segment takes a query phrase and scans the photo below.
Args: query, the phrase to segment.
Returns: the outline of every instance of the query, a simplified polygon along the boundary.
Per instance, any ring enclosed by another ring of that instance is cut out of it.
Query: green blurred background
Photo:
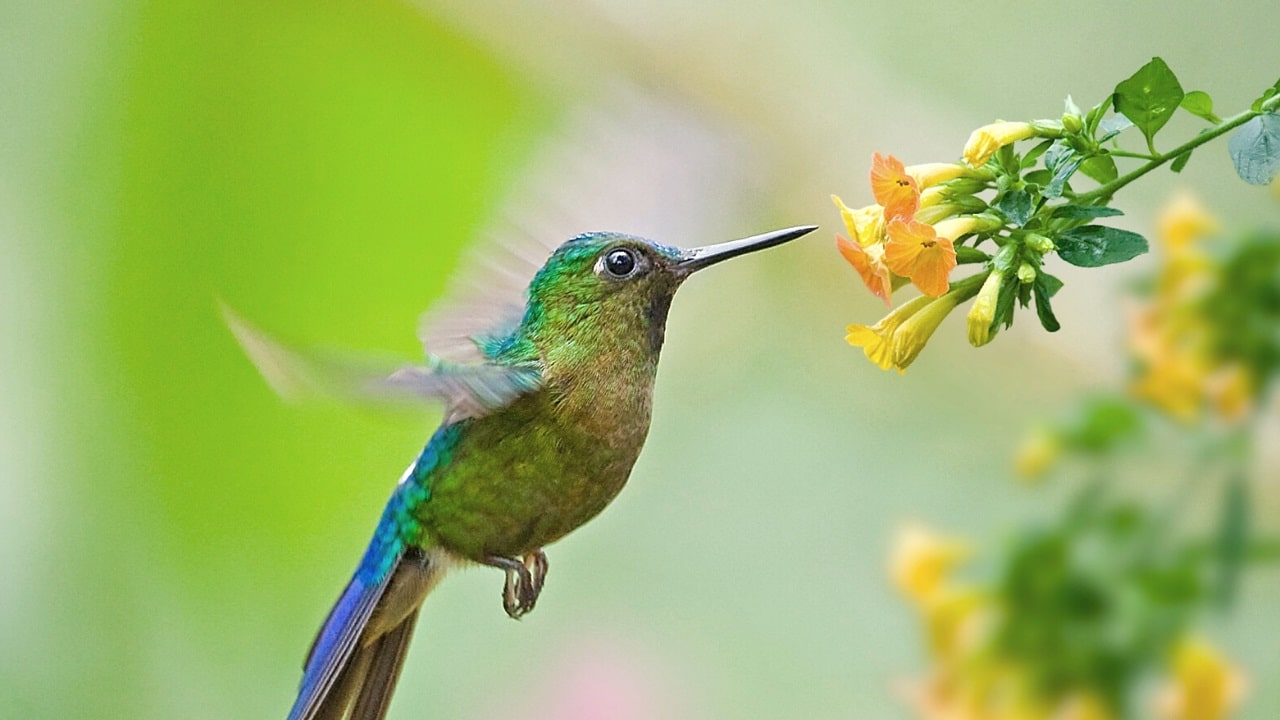
[[[1048,513],[1045,496],[1010,483],[1008,456],[1027,423],[1060,413],[1080,390],[1115,382],[1122,374],[1116,289],[1130,269],[1065,275],[1061,333],[1047,339],[1027,322],[980,353],[965,346],[961,321],[952,319],[906,377],[879,372],[842,341],[845,323],[875,320],[880,310],[829,246],[838,222],[829,193],[863,205],[870,153],[891,151],[909,163],[955,158],[970,128],[993,119],[1056,115],[1065,92],[1090,105],[1154,54],[1164,57],[1189,87],[1211,90],[1224,114],[1246,105],[1280,68],[1275,3],[922,3],[834,2],[461,2],[0,2],[0,562],[0,715],[16,718],[284,717],[308,642],[358,558],[388,492],[438,420],[438,412],[383,414],[325,404],[286,405],[270,393],[218,319],[219,297],[282,336],[310,343],[417,354],[414,326],[476,239],[518,226],[537,233],[617,228],[688,247],[809,221],[825,228],[797,245],[726,265],[687,286],[673,309],[650,441],[625,494],[599,519],[550,550],[553,574],[537,613],[517,625],[500,611],[498,574],[478,569],[453,576],[428,602],[392,718],[875,718],[905,716],[893,688],[923,667],[916,621],[883,579],[888,542],[900,522],[913,517],[994,541],[1023,518]],[[1236,616],[1212,628],[1253,679],[1247,719],[1280,715],[1280,578],[1272,571],[1251,576]],[[1230,225],[1245,226],[1275,212],[1265,193],[1237,182],[1221,147],[1197,154],[1181,177],[1161,173],[1120,198],[1130,226],[1143,232],[1163,197],[1187,183]],[[1257,500],[1262,525],[1274,529],[1280,509],[1273,477]]]

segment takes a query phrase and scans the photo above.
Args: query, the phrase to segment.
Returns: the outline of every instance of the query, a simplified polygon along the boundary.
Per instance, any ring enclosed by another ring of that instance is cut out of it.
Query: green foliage
[[[1114,499],[1092,486],[1081,496],[1071,512],[1047,529],[1027,531],[1017,536],[1000,565],[1003,569],[996,585],[1001,609],[993,650],[1029,672],[1032,685],[1039,697],[1058,699],[1083,689],[1095,692],[1113,708],[1125,707],[1127,693],[1139,677],[1161,664],[1169,648],[1182,635],[1206,595],[1203,566],[1189,542],[1169,538],[1159,518],[1148,513],[1142,506]]]
[[[1215,124],[1221,123],[1221,119],[1213,111],[1213,102],[1210,96],[1205,91],[1191,91],[1184,96],[1180,104],[1183,109],[1196,116]]]
[[[1116,86],[1112,98],[1115,110],[1131,120],[1146,138],[1148,146],[1154,155],[1154,136],[1166,124],[1183,100],[1184,92],[1176,76],[1161,58],[1156,57],[1130,77]]]
[[[1220,359],[1244,363],[1258,383],[1257,392],[1262,394],[1280,371],[1280,232],[1251,233],[1223,259],[1218,281],[1204,300],[1201,308],[1212,326],[1231,330],[1217,334],[1213,351]]]
[[[1101,395],[1090,398],[1082,404],[1075,417],[1058,429],[1058,433],[1068,448],[1092,454],[1108,453],[1130,442],[1141,434],[1143,429],[1143,420],[1137,409],[1128,401],[1109,395]]]
[[[1215,593],[1217,602],[1223,606],[1231,606],[1237,594],[1240,576],[1246,561],[1249,533],[1249,487],[1244,477],[1238,473],[1224,485],[1221,506],[1221,517],[1215,545],[1216,549],[1217,571]]]
[[[1051,275],[1042,272],[1037,275],[1033,285],[1037,316],[1043,328],[1049,332],[1057,332],[1061,326],[1053,312],[1049,299],[1063,286],[1062,281]]]
[[[1148,243],[1144,237],[1134,232],[1099,225],[1087,225],[1068,230],[1059,235],[1056,241],[1059,256],[1064,260],[1079,267],[1097,267],[1126,261],[1148,251]]]
[[[1238,175],[1248,183],[1256,185],[1266,185],[1271,183],[1280,172],[1280,113],[1273,112],[1254,117],[1239,128],[1229,141],[1228,148]]]

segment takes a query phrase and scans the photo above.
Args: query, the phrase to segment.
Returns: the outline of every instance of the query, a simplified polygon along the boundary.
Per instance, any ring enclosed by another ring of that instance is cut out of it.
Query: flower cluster
[[[1019,536],[997,580],[983,584],[959,582],[953,575],[970,553],[969,544],[913,524],[900,533],[891,562],[891,578],[921,617],[932,667],[927,677],[906,687],[905,698],[922,720],[1110,720],[1126,716],[1126,709],[1138,699],[1166,720],[1227,720],[1243,699],[1245,687],[1241,672],[1213,647],[1190,632],[1184,616],[1136,579],[1170,571],[1161,559],[1137,567],[1123,566],[1124,576],[1110,578],[1096,557],[1089,566],[1089,553],[1072,552],[1109,536],[1105,532],[1073,533],[1065,528]],[[1150,676],[1163,677],[1156,692],[1141,699],[1131,696],[1135,686]],[[1178,618],[1171,627],[1151,622],[1154,617]]]
[[[1226,420],[1241,420],[1251,407],[1260,380],[1244,359],[1224,356],[1222,335],[1237,332],[1237,328],[1218,326],[1210,314],[1209,299],[1225,285],[1235,284],[1235,279],[1224,275],[1221,259],[1210,256],[1201,246],[1201,240],[1217,231],[1217,222],[1189,195],[1182,195],[1165,210],[1158,227],[1164,255],[1148,297],[1131,311],[1131,349],[1136,361],[1136,374],[1131,387],[1132,393],[1182,421],[1196,420],[1207,407]]]
[[[837,249],[859,274],[867,288],[890,307],[892,292],[910,282],[923,294],[898,308],[874,326],[850,325],[848,342],[864,348],[868,358],[883,368],[905,369],[915,358],[941,321],[962,301],[972,296],[973,282],[953,288],[949,278],[958,264],[956,243],[960,238],[1000,227],[1000,219],[981,213],[988,205],[973,194],[985,188],[993,176],[988,171],[959,164],[938,163],[906,167],[897,157],[874,154],[869,183],[876,203],[856,210],[848,208],[839,197],[833,197],[851,237],[837,236]]]
[[[892,293],[910,283],[923,294],[903,304],[874,325],[849,325],[847,340],[881,368],[906,371],[944,318],[961,304],[975,298],[967,319],[968,340],[976,347],[989,343],[1000,329],[1012,325],[1017,308],[1034,306],[1039,323],[1050,333],[1060,329],[1050,301],[1064,283],[1043,269],[1049,255],[1086,269],[1126,261],[1147,251],[1147,241],[1139,234],[1093,222],[1123,214],[1108,206],[1118,190],[1165,163],[1180,172],[1195,147],[1235,130],[1229,149],[1241,177],[1250,183],[1270,183],[1280,168],[1280,85],[1269,87],[1250,109],[1225,120],[1214,114],[1209,96],[1201,91],[1184,92],[1169,67],[1158,57],[1116,87],[1107,99],[1085,112],[1068,97],[1061,119],[993,123],[974,130],[962,151],[963,162],[906,166],[893,156],[874,155],[870,176],[874,204],[852,210],[834,195],[849,237],[837,236],[838,251],[853,266],[869,290],[892,308]],[[1165,154],[1156,151],[1153,138],[1179,108],[1212,124],[1202,133]],[[1131,127],[1143,133],[1148,153],[1120,150],[1114,140]],[[977,264],[978,272],[955,282],[951,277],[958,265]],[[1146,161],[1134,171],[1121,176],[1116,159]],[[1096,186],[1088,190],[1076,189],[1085,178]]]

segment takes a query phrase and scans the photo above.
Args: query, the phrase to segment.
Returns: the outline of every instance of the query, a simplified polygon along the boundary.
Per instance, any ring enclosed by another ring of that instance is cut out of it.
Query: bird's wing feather
[[[492,359],[485,347],[510,335],[519,326],[526,308],[528,284],[555,249],[551,242],[555,235],[537,235],[533,229],[510,223],[501,223],[484,233],[453,278],[444,298],[436,303],[419,318],[418,334],[426,353],[457,363],[473,363]]]
[[[461,365],[430,356],[425,366],[413,366],[297,349],[280,342],[224,306],[223,315],[228,325],[266,381],[281,396],[292,399],[315,395],[333,397],[344,400],[393,402],[400,400],[434,400],[444,402],[452,419],[482,415],[507,405],[518,397],[537,389],[541,383],[541,372],[537,363],[502,364],[487,362]]]
[[[374,645],[364,651],[371,655],[364,669],[364,676],[350,716],[351,720],[384,720],[393,692],[399,677],[420,609],[415,607],[396,627],[376,641]]]
[[[384,572],[382,579],[370,585],[360,572],[352,579],[329,614],[314,642],[305,664],[303,680],[295,703],[289,715],[289,720],[314,720],[327,708],[344,707],[347,699],[336,697],[347,693],[333,693],[335,684],[348,668],[368,622],[390,582],[393,572]]]

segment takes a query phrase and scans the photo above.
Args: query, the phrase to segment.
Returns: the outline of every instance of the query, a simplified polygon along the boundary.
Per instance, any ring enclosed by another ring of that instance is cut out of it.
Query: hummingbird
[[[733,257],[782,244],[811,232],[817,226],[800,226],[685,251],[637,237],[607,232],[581,234],[559,245],[526,286],[523,307],[512,308],[507,321],[469,336],[476,362],[455,362],[430,353],[426,365],[408,367],[371,379],[349,372],[343,382],[371,393],[407,394],[444,403],[444,420],[397,483],[356,570],[320,628],[305,661],[303,678],[288,720],[381,720],[386,715],[423,600],[449,569],[476,563],[505,573],[502,601],[505,612],[517,620],[535,608],[549,568],[544,548],[598,515],[621,491],[642,448],[650,425],[653,386],[670,304],[677,289],[693,273]],[[268,380],[296,358],[294,353],[227,311],[229,326]]]

